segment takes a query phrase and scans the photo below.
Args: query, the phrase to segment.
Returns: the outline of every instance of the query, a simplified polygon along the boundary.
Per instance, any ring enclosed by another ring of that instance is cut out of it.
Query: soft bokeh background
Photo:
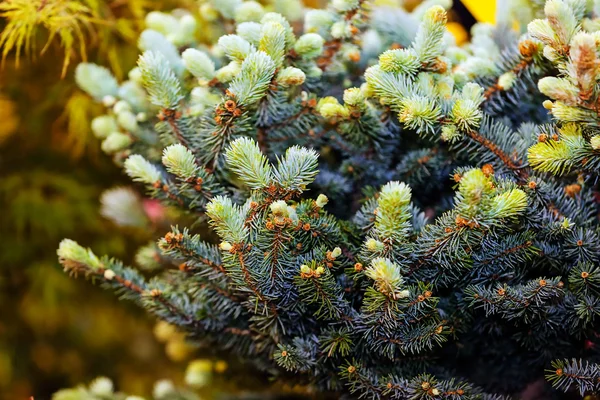
[[[88,381],[97,375],[106,375],[114,379],[120,388],[131,393],[147,393],[157,378],[170,377],[180,380],[185,366],[184,359],[192,356],[182,341],[168,346],[156,340],[152,332],[153,322],[137,309],[88,283],[72,280],[59,269],[55,253],[58,242],[64,237],[74,237],[101,253],[107,253],[130,261],[134,248],[150,239],[147,232],[119,229],[99,215],[99,198],[102,191],[119,183],[129,184],[116,166],[100,152],[98,143],[89,130],[90,119],[99,111],[90,99],[75,87],[72,76],[74,66],[83,56],[100,64],[109,65],[120,77],[135,64],[137,53],[136,42],[146,11],[169,7],[185,2],[137,0],[120,1],[100,0],[70,1],[21,0],[13,2],[19,7],[8,8],[10,2],[0,2],[0,43],[5,60],[0,75],[0,398],[25,399],[32,395],[37,399],[48,399],[55,390]],[[18,65],[16,48],[9,49],[10,41],[21,36],[31,37],[31,48],[22,47]],[[59,33],[41,53],[53,28]],[[68,49],[69,34],[75,41]],[[70,5],[82,8],[60,9]],[[70,15],[68,21],[61,17],[65,13]],[[71,61],[66,69],[63,60]],[[13,18],[20,24],[10,25]]]
[[[157,378],[170,378],[181,383],[187,360],[198,356],[197,352],[164,326],[157,325],[141,311],[88,283],[73,280],[61,272],[54,251],[62,237],[73,237],[99,254],[110,254],[127,262],[131,260],[135,248],[153,238],[147,230],[119,229],[101,216],[99,198],[102,191],[119,184],[130,184],[119,169],[100,152],[98,143],[89,130],[89,122],[99,110],[90,98],[77,89],[73,81],[73,67],[83,59],[109,66],[119,79],[134,65],[137,57],[136,39],[147,11],[183,6],[197,10],[195,0],[0,0],[0,51],[4,60],[0,75],[0,399],[49,399],[54,391],[105,375],[113,379],[120,390],[136,394],[148,394]],[[494,2],[464,1],[479,19],[493,21]],[[454,11],[469,26],[474,18],[459,4]],[[455,26],[457,37],[466,37],[465,31]],[[23,40],[21,47],[14,43]]]

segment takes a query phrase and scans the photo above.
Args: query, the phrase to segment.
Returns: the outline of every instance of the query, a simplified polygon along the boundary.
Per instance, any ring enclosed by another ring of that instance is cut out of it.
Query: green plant
[[[170,29],[145,31],[140,37],[141,58],[127,81],[119,84],[105,67],[80,63],[76,80],[85,91],[108,107],[108,113],[94,120],[93,131],[104,140],[103,147],[150,196],[195,215],[206,242],[190,229],[174,228],[157,242],[165,262],[180,266],[148,277],[114,259],[102,257],[66,238],[57,251],[66,272],[89,277],[188,333],[191,339],[230,352],[283,380],[308,383],[320,390],[377,398],[410,399],[500,399],[519,392],[545,375],[559,389],[577,388],[581,394],[598,391],[597,340],[599,235],[598,208],[594,195],[600,160],[597,111],[598,52],[598,6],[581,1],[548,0],[544,7],[545,18],[532,21],[521,38],[504,26],[477,25],[470,44],[457,48],[445,30],[445,8],[428,1],[409,14],[400,9],[376,8],[362,0],[334,0],[326,10],[305,10],[302,33],[285,18],[252,1],[205,2],[204,9],[224,32],[215,45],[200,44],[190,36],[174,44]],[[165,27],[172,17],[164,14],[155,21]]]

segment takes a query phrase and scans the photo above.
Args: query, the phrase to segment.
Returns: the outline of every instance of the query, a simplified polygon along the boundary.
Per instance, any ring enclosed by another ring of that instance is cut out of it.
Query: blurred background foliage
[[[90,120],[98,111],[91,99],[76,89],[72,76],[73,66],[85,58],[109,66],[120,77],[135,64],[137,56],[136,42],[146,11],[180,5],[185,1],[119,0],[11,0],[0,2],[0,44],[3,63],[0,78],[0,398],[25,399],[31,395],[47,400],[54,391],[89,380],[98,375],[108,375],[124,390],[134,393],[147,393],[156,379],[166,377],[181,379],[184,367],[169,360],[181,361],[192,352],[175,334],[168,347],[157,341],[152,332],[152,322],[136,309],[113,298],[92,285],[77,284],[58,269],[54,250],[61,237],[79,235],[90,245],[129,260],[134,249],[151,239],[148,229],[122,231],[100,216],[100,193],[115,183],[128,183],[109,159],[101,155],[97,141],[89,131]]]
[[[134,65],[138,54],[136,43],[146,12],[181,7],[198,11],[196,0],[1,0],[0,5],[0,52],[2,59],[0,74],[0,399],[25,399],[32,395],[37,399],[47,399],[60,388],[71,387],[100,375],[112,377],[119,389],[129,393],[149,394],[156,379],[169,378],[181,383],[185,372],[185,362],[195,356],[195,349],[164,324],[156,325],[138,310],[96,287],[71,280],[57,266],[55,248],[62,237],[76,237],[102,255],[107,253],[131,263],[136,248],[152,239],[163,224],[153,204],[146,203],[149,225],[141,228],[119,229],[101,216],[99,199],[102,192],[112,186],[129,183],[110,159],[101,154],[97,140],[90,132],[90,120],[101,111],[92,99],[77,89],[73,79],[73,67],[83,59],[110,67],[119,80]],[[459,4],[458,11],[467,30],[474,20],[465,7]],[[457,23],[450,27],[458,39],[466,39],[467,31]],[[210,373],[224,374],[228,364],[221,362],[209,368]],[[494,2],[479,2],[483,8],[494,9]],[[308,0],[307,5],[317,8],[319,0]],[[228,374],[241,376],[233,365]],[[408,9],[418,1],[404,1]]]

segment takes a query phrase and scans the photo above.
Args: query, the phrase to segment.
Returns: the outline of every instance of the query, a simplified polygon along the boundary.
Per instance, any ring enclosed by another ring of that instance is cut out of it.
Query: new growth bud
[[[271,212],[277,217],[279,217],[284,218],[289,216],[287,203],[283,200],[279,200],[274,202],[270,205]]]
[[[383,243],[375,239],[371,238],[369,238],[366,242],[366,247],[369,251],[374,252],[378,252],[383,251],[385,247]]]
[[[72,262],[94,269],[103,268],[102,264],[95,254],[89,249],[85,249],[74,241],[69,239],[63,239],[60,243],[57,253],[61,261]]]
[[[306,77],[303,71],[297,68],[293,67],[287,67],[280,71],[277,76],[277,80],[281,85],[285,87],[290,86],[298,86],[304,83]]]
[[[314,58],[321,55],[325,41],[319,34],[313,33],[308,33],[303,35],[298,39],[294,45],[294,49],[298,55],[307,58]]]
[[[390,297],[396,298],[403,297],[407,293],[401,290],[401,286],[405,283],[401,275],[399,266],[386,258],[374,258],[369,267],[365,270],[365,274],[370,278],[375,281],[375,285],[378,291]]]
[[[331,251],[330,256],[334,259],[338,257],[342,254],[342,251],[340,247],[336,247]]]
[[[364,103],[366,99],[363,92],[360,88],[349,88],[344,91],[343,99],[345,104],[353,107],[364,108]]]
[[[90,392],[95,396],[104,397],[112,396],[114,388],[113,383],[109,378],[105,377],[100,377],[92,381],[89,387]]]
[[[161,181],[161,174],[159,170],[142,156],[136,154],[129,157],[125,162],[125,172],[135,181],[152,185],[157,182]]]
[[[182,57],[184,65],[189,72],[197,78],[209,80],[213,78],[215,74],[215,67],[214,63],[204,52],[191,48],[186,50],[182,53]]]
[[[219,248],[224,251],[229,251],[234,247],[228,242],[224,241],[219,244]]]
[[[323,208],[329,201],[328,197],[327,196],[323,194],[319,194],[315,202],[316,204],[319,208]]]
[[[106,138],[110,133],[118,131],[118,126],[116,121],[113,116],[107,115],[103,115],[98,117],[97,117],[92,120],[91,128],[95,136],[100,139]]]

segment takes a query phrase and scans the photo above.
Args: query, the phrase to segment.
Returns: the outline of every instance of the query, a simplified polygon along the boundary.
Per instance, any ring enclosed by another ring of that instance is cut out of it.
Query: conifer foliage
[[[57,253],[67,273],[86,276],[185,331],[190,339],[229,352],[278,378],[351,397],[403,399],[504,399],[547,377],[546,399],[566,390],[582,394],[599,390],[600,234],[595,190],[600,169],[599,89],[600,3],[580,0],[550,0],[527,11],[537,16],[520,35],[505,26],[475,25],[471,43],[459,48],[446,30],[446,10],[428,1],[409,13],[401,9],[380,8],[362,0],[333,0],[326,10],[305,9],[293,0],[277,1],[267,7],[252,1],[224,0],[202,3],[200,23],[223,35],[211,44],[180,32],[190,15],[153,13],[138,43],[143,54],[125,82],[117,82],[105,67],[80,63],[76,76],[80,87],[107,107],[107,114],[95,119],[92,127],[104,149],[152,197],[197,216],[197,223],[191,228],[173,227],[157,244],[162,260],[175,267],[151,276],[64,239]]]

